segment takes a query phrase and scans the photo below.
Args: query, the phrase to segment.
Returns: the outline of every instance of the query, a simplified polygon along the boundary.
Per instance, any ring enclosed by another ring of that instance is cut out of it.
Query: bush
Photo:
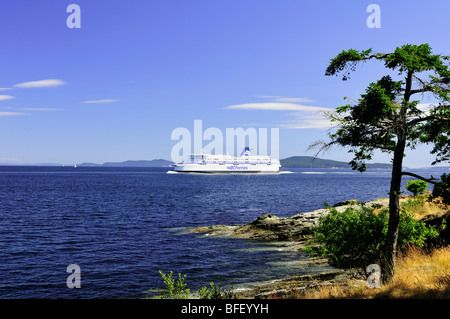
[[[446,205],[450,205],[450,174],[448,174],[444,173],[441,177],[441,181],[435,184],[432,193],[432,198],[436,199],[440,198],[442,203]]]
[[[230,290],[225,290],[218,285],[215,285],[212,281],[210,284],[210,289],[205,286],[203,286],[197,293],[198,297],[201,299],[235,299],[235,297],[234,293]]]
[[[330,264],[340,266],[363,265],[367,265],[377,258],[384,242],[381,239],[386,232],[387,228],[387,220],[386,213],[382,211],[379,215],[374,214],[372,208],[362,207],[361,210],[353,208],[348,208],[343,212],[339,212],[334,208],[330,208],[330,213],[319,220],[319,225],[315,230],[313,240],[308,243],[308,251],[327,258]],[[319,246],[312,246],[315,244],[319,244]]]
[[[166,286],[162,293],[159,297],[162,299],[188,299],[190,296],[190,291],[187,287],[187,284],[185,283],[186,275],[182,276],[179,272],[177,281],[175,284],[175,280],[173,277],[173,270],[167,275],[160,270],[158,270]]]
[[[155,297],[157,299],[183,299],[194,298],[198,297],[200,299],[235,299],[236,297],[234,293],[230,290],[223,289],[220,285],[215,285],[212,281],[210,284],[210,288],[204,286],[195,294],[191,296],[190,289],[187,288],[187,284],[185,283],[186,275],[182,276],[179,272],[177,283],[173,277],[173,270],[168,275],[159,270],[161,276],[166,287],[165,288],[160,295]]]
[[[429,185],[424,181],[420,180],[410,180],[406,185],[406,189],[412,193],[414,193],[413,194],[415,198],[417,194],[420,194],[424,192]]]
[[[385,209],[377,213],[374,212],[374,208],[364,206],[360,209],[348,208],[343,212],[339,212],[334,208],[330,208],[330,213],[320,219],[312,240],[308,242],[307,251],[311,254],[316,254],[322,257],[326,257],[329,263],[341,267],[365,267],[370,264],[379,262],[382,254],[388,226],[388,210]],[[398,250],[404,250],[409,243],[417,246],[422,247],[428,237],[436,237],[438,233],[435,228],[427,227],[424,222],[417,221],[412,214],[402,210],[400,217],[398,244]]]

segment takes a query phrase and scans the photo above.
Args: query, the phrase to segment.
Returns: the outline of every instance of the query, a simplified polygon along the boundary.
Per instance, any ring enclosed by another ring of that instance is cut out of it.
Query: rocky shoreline
[[[198,227],[193,230],[194,233],[204,234],[206,236],[227,236],[232,238],[236,238],[265,241],[275,241],[284,242],[282,250],[297,250],[305,248],[306,243],[311,237],[313,229],[318,224],[321,217],[326,215],[331,211],[325,208],[309,212],[302,213],[287,217],[279,217],[269,214],[261,215],[254,221],[247,224],[238,226],[218,225]],[[366,283],[366,275],[362,269],[340,269],[327,266],[320,273],[289,277],[258,285],[257,287],[241,290],[236,290],[235,293],[238,298],[249,299],[282,298],[291,298],[308,289],[313,289],[325,285],[329,285],[344,284],[348,279],[353,279],[357,283],[362,285]],[[343,211],[349,207],[360,208],[362,205],[379,207],[388,206],[388,199],[381,199],[376,201],[361,203],[355,200],[338,203],[333,206],[337,211]],[[313,257],[310,257],[303,261],[305,263],[313,263],[316,265],[327,264],[326,260]]]
[[[291,251],[304,249],[313,232],[314,227],[319,224],[319,219],[329,213],[330,209],[324,208],[287,217],[279,217],[269,214],[261,215],[254,221],[247,224],[238,226],[218,225],[199,227],[195,228],[192,232],[208,236],[218,236],[272,242],[278,242],[280,250]],[[289,277],[260,284],[255,287],[244,289],[238,289],[234,291],[237,298],[245,299],[288,298],[298,298],[303,292],[323,286],[332,285],[350,285],[363,287],[367,286],[367,275],[363,269],[343,269],[331,267],[326,260],[314,257],[306,257],[297,263],[304,265],[315,265],[316,273]],[[352,200],[336,204],[332,207],[341,212],[350,207],[359,208],[363,205],[370,207],[380,208],[389,206],[389,199],[380,199],[375,201],[360,203],[356,200]],[[423,220],[428,225],[441,225],[443,220],[450,224],[450,211],[444,213],[427,215]],[[450,226],[441,232],[437,240],[430,244],[446,245],[450,244]],[[408,200],[408,195],[400,198],[401,203]]]
[[[321,217],[329,214],[330,209],[324,208],[287,217],[280,217],[269,214],[261,215],[254,221],[247,224],[238,226],[218,225],[199,227],[195,228],[192,232],[208,236],[216,236],[273,242],[277,242],[281,250],[291,251],[304,249],[313,232],[314,227],[318,224]],[[331,267],[326,260],[314,257],[306,257],[298,262],[303,265],[315,265],[316,273],[289,277],[260,284],[255,287],[244,289],[238,289],[234,291],[236,297],[241,299],[292,298],[298,298],[303,292],[323,286],[332,285],[349,285],[367,287],[367,275],[363,269],[343,269]],[[389,205],[389,199],[379,199],[371,202],[359,203],[356,199],[335,204],[333,208],[341,212],[350,207],[359,208],[363,205],[367,207],[381,208]],[[441,225],[444,219],[450,224],[450,211],[440,214],[431,214],[422,219],[427,225]],[[450,244],[450,226],[441,232],[439,238],[430,244],[446,245]],[[408,200],[408,195],[400,198],[401,202]]]
[[[303,241],[312,234],[312,230],[318,223],[320,218],[328,214],[330,210],[326,208],[309,212],[301,213],[288,217],[278,217],[274,215],[268,214],[261,215],[254,221],[244,225],[238,226],[218,225],[199,227],[194,229],[194,233],[203,233],[209,236],[228,236],[238,238],[269,241]],[[381,199],[373,202],[360,203],[356,200],[352,200],[335,204],[333,207],[339,211],[343,211],[350,207],[359,208],[363,205],[370,206],[376,205],[377,207],[388,206],[388,199]]]
[[[296,298],[306,291],[316,289],[320,287],[334,285],[347,285],[348,280],[352,279],[352,286],[363,286],[367,285],[366,276],[361,269],[349,269],[345,270],[337,269],[334,271],[329,271],[316,274],[297,276],[293,276],[258,285],[258,286],[250,289],[236,290],[234,292],[237,299],[292,299]]]

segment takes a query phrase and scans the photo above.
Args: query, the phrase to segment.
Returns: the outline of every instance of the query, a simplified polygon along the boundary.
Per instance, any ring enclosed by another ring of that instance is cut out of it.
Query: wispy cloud
[[[9,95],[0,95],[0,101],[13,99],[16,97]]]
[[[19,83],[20,84],[15,84],[14,87],[21,88],[36,88],[53,87],[62,85],[66,84],[65,82],[59,79],[46,79],[44,80],[34,81]]]
[[[312,115],[296,114],[295,119],[288,121],[284,123],[280,124],[280,127],[290,129],[327,129],[333,126],[332,122],[322,112],[321,116],[317,115],[311,116]]]
[[[270,99],[275,102],[279,102],[296,103],[308,103],[313,102],[315,101],[308,98],[304,98],[294,97],[296,98],[289,97],[277,96],[261,95],[257,95],[256,98]]]
[[[15,116],[29,115],[27,113],[19,112],[0,112],[0,117]]]
[[[7,157],[1,157],[0,159],[1,161],[12,162],[21,162],[21,159],[17,158]]]
[[[321,107],[313,106],[309,106],[293,103],[266,102],[267,103],[252,103],[233,105],[225,107],[228,109],[236,109],[259,110],[264,110],[287,111],[307,111],[311,112],[318,111],[324,111],[329,109]]]
[[[100,99],[98,100],[91,100],[83,101],[83,103],[90,104],[95,104],[112,103],[120,101],[117,99]]]
[[[421,103],[417,105],[417,108],[422,111],[429,111],[438,104],[435,103]]]
[[[0,88],[0,91],[3,91],[12,90],[12,88]]]
[[[274,101],[280,102],[295,103],[308,103],[313,102],[315,101],[305,98],[295,98],[282,97],[274,99]]]
[[[22,108],[22,110],[29,111],[59,111],[63,109],[58,108]]]
[[[307,98],[291,97],[275,96],[263,95],[255,97],[260,98],[271,100],[268,102],[240,104],[227,106],[226,109],[258,110],[285,111],[291,111],[291,113],[287,115],[294,118],[288,121],[284,121],[279,124],[280,127],[294,129],[309,129],[314,128],[318,129],[331,128],[331,121],[326,116],[327,111],[328,112],[332,110],[330,108],[318,106],[306,105],[303,103],[309,103],[314,101]]]

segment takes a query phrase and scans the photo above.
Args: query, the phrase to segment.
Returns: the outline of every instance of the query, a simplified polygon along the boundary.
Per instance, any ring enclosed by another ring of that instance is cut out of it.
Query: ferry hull
[[[258,164],[254,165],[250,164],[216,164],[212,165],[210,164],[185,163],[181,164],[174,164],[174,172],[187,173],[278,173],[280,170],[280,165],[274,164]]]
[[[270,173],[278,173],[280,170],[280,164],[279,160],[272,159],[267,156],[252,156],[249,147],[246,146],[239,157],[233,157],[229,155],[191,154],[190,159],[174,165],[174,172],[191,173]]]

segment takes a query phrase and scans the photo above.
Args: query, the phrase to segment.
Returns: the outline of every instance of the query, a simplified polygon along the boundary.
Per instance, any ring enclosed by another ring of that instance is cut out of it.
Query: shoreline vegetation
[[[450,298],[450,230],[441,226],[450,223],[450,211],[445,205],[428,201],[428,195],[422,195],[418,197],[408,196],[402,196],[400,200],[402,206],[418,221],[424,222],[427,226],[439,230],[436,238],[426,240],[422,248],[412,245],[399,254],[397,261],[399,271],[391,282],[378,288],[370,288],[367,279],[369,275],[363,267],[329,267],[321,273],[288,277],[261,284],[253,288],[233,290],[233,296],[239,299],[317,299],[340,298]],[[366,207],[370,207],[379,212],[388,206],[388,199],[384,199],[363,203],[354,200],[338,203],[331,207],[286,217],[279,217],[269,214],[262,215],[252,222],[241,226],[215,225],[194,228],[193,233],[202,234],[206,237],[211,236],[221,236],[236,238],[265,241],[280,242],[283,250],[306,250],[319,223],[319,219],[329,214],[331,210],[344,213],[348,208],[359,209]],[[312,256],[301,262],[317,265],[328,265],[328,260],[322,256]]]

